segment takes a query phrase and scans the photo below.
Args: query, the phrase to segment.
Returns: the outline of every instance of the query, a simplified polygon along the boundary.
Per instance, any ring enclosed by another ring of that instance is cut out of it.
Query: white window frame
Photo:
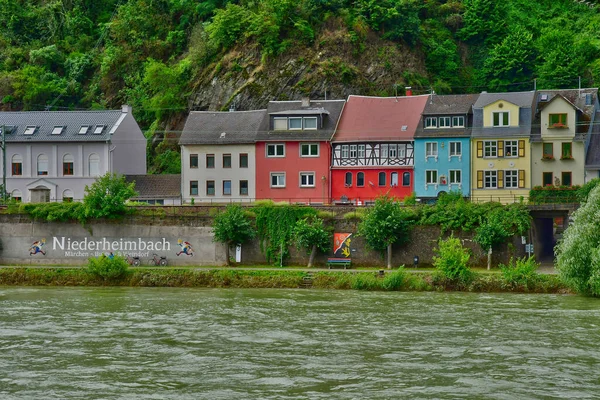
[[[300,172],[299,175],[299,186],[302,188],[313,188],[316,186],[315,179],[315,172]],[[312,185],[310,182],[310,178],[312,178]],[[306,183],[304,182],[304,178],[306,178]]]
[[[93,134],[102,134],[102,133],[106,126],[104,125],[96,125],[95,130],[94,128]]]
[[[426,150],[425,158],[426,162],[429,157],[435,158],[436,162],[438,158],[438,142],[426,142],[425,145],[425,152]]]
[[[426,170],[425,173],[425,183],[427,188],[427,185],[436,185],[437,187],[439,177],[438,176],[438,170]]]
[[[278,131],[280,131],[287,130],[288,126],[288,118],[286,117],[274,117],[273,120],[273,130]],[[277,128],[277,122],[283,122],[283,123],[282,127]]]
[[[317,130],[318,128],[318,122],[317,117],[304,117],[303,120],[303,129],[306,130]],[[314,120],[315,124],[314,123],[314,127],[306,127],[306,121],[308,121],[309,120]]]
[[[63,132],[64,126],[54,126],[54,127],[51,134],[54,135],[59,135]]]
[[[484,189],[497,189],[497,170],[485,170],[484,173],[483,181],[484,185]],[[488,183],[488,177],[489,179],[489,186]]]
[[[451,157],[459,157],[459,161],[461,159],[462,155],[462,142],[458,141],[450,141],[449,144],[449,161]],[[457,151],[457,147],[458,149],[460,151]]]
[[[398,172],[391,172],[390,175],[390,187],[398,187],[399,183],[399,176]]]
[[[483,141],[483,158],[497,158],[497,149],[498,145],[496,140],[490,140],[488,141]],[[489,149],[490,154],[486,155],[487,150],[485,149]]]
[[[301,143],[300,146],[300,157],[306,158],[309,157],[319,157],[320,153],[319,144],[317,143]],[[303,149],[305,146],[308,150],[308,154],[304,155],[303,153]],[[312,154],[312,147],[316,145],[316,154]]]
[[[453,116],[452,119],[452,127],[465,127],[465,117],[463,116]]]
[[[389,145],[387,144],[381,144],[380,147],[380,158],[383,159],[388,159],[388,153]]]
[[[406,157],[406,145],[402,144],[398,144],[397,147],[397,157],[400,159],[402,159]]]
[[[359,145],[358,146],[358,158],[365,158],[366,156],[366,146],[363,144]]]
[[[37,160],[37,176],[48,176],[49,174],[49,158],[43,153],[42,153],[38,155]]]
[[[425,129],[433,129],[437,128],[437,117],[426,117],[425,120]]]
[[[357,158],[357,145],[350,145],[350,154],[349,158],[353,159]]]
[[[515,189],[519,187],[518,184],[519,183],[518,176],[518,170],[505,170],[504,173],[504,188],[511,189]]]
[[[85,125],[81,126],[81,127],[78,133],[78,134],[82,135],[86,134],[89,130],[90,126],[88,125]]]
[[[266,157],[269,158],[281,158],[285,157],[285,144],[283,143],[268,143],[265,148],[266,150]],[[269,148],[274,148],[274,155],[269,155]],[[281,148],[282,150],[282,154],[278,154],[278,149]]]
[[[450,128],[451,126],[451,117],[449,116],[445,116],[443,117],[439,117],[438,120],[438,124],[439,128]]]
[[[448,181],[450,186],[454,185],[458,185],[459,189],[462,185],[462,170],[458,169],[454,169],[456,170],[449,170],[449,179]]]
[[[286,173],[284,172],[271,172],[270,175],[270,187],[273,188],[285,188],[286,186]],[[273,185],[273,178],[277,176],[277,183]],[[282,183],[280,178],[284,178]]]
[[[504,145],[504,157],[509,158],[518,158],[518,140],[505,140]],[[510,150],[511,155],[507,157],[507,149],[510,145],[511,151]]]
[[[100,176],[100,158],[98,154],[96,153],[91,153],[88,157],[88,175],[91,176]],[[93,169],[97,169],[94,172]],[[94,166],[94,168],[91,167]],[[93,157],[94,159],[91,158]]]
[[[288,130],[302,130],[303,128],[303,118],[301,117],[288,117]],[[298,127],[292,128],[291,124],[292,120],[299,120],[300,123],[300,127]]]
[[[389,159],[398,159],[397,146],[396,144],[388,144],[388,155]]]
[[[495,127],[505,127],[510,126],[510,124],[511,116],[509,111],[493,111],[492,114],[492,126]],[[496,125],[494,122],[494,117],[497,113],[499,116],[498,120],[500,124]],[[503,114],[507,114],[508,117],[507,124],[504,124],[504,121]]]
[[[349,158],[349,145],[342,145],[341,148],[341,158],[345,159]]]
[[[37,126],[26,126],[26,128],[24,132],[24,135],[33,135],[35,132],[37,128]]]

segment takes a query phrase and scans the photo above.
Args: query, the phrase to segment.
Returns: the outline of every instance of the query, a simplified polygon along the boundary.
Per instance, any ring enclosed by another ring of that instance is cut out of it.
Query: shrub
[[[506,284],[513,287],[533,288],[539,277],[537,271],[539,264],[535,262],[533,257],[518,259],[515,262],[512,257],[508,265],[501,264],[500,267],[503,279]]]
[[[586,183],[577,190],[577,200],[581,203],[585,203],[591,191],[599,184],[600,184],[600,178],[595,178]]]
[[[438,255],[433,257],[433,264],[443,279],[451,283],[462,285],[468,285],[471,281],[473,277],[473,273],[467,266],[470,256],[468,249],[464,248],[459,239],[451,236],[446,239],[440,239],[438,243],[438,248],[434,250]]]
[[[106,280],[115,279],[124,275],[128,270],[128,264],[125,258],[120,256],[109,257],[102,255],[96,258],[92,257],[88,259],[88,264],[87,269],[89,273],[101,277]]]
[[[402,265],[399,269],[391,273],[387,274],[383,280],[382,286],[386,290],[393,291],[397,291],[401,290],[407,278],[407,273]]]

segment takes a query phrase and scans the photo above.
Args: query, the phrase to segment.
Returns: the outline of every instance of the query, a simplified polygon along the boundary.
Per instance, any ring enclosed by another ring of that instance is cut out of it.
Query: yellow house
[[[535,92],[499,93],[482,93],[473,107],[473,126],[471,142],[471,148],[472,160],[471,164],[472,190],[471,199],[476,202],[495,201],[507,204],[527,199],[531,188],[531,162],[530,139],[533,116],[533,106],[535,98]]]
[[[585,183],[585,164],[586,156],[585,143],[596,109],[595,104],[597,89],[567,89],[563,90],[540,91],[537,94],[537,111],[531,138],[532,168],[532,186],[561,186],[581,185]]]

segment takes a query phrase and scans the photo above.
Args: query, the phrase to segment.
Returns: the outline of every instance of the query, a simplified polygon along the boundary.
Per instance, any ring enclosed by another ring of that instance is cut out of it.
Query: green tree
[[[297,247],[306,250],[310,255],[307,267],[312,267],[317,250],[324,252],[330,250],[332,242],[331,234],[330,230],[325,227],[323,219],[316,217],[311,218],[304,218],[297,221],[293,234]]]
[[[505,32],[507,20],[507,10],[504,2],[493,0],[464,0],[465,9],[463,17],[463,27],[459,32],[462,39],[475,44],[483,42],[488,46],[498,42]]]
[[[562,280],[578,292],[582,294],[600,297],[600,218],[600,186],[596,186],[590,193],[587,201],[573,214],[571,223],[555,250],[556,254],[556,267]]]
[[[464,285],[468,284],[471,280],[473,275],[467,265],[470,258],[469,250],[462,246],[460,239],[451,236],[446,239],[439,239],[438,246],[435,251],[438,255],[433,257],[433,264],[445,280]]]
[[[124,175],[120,175],[107,172],[104,176],[100,177],[91,185],[85,187],[85,193],[83,201],[83,205],[82,218],[86,219],[93,218],[116,218],[124,214],[126,210],[126,201],[138,194],[135,192],[135,183],[127,183]]]
[[[364,237],[369,248],[382,252],[387,251],[387,268],[392,269],[392,245],[395,243],[405,243],[408,239],[410,230],[414,216],[410,214],[401,207],[400,203],[388,195],[384,195],[377,198],[373,207],[368,209],[358,228],[358,234]]]
[[[229,249],[231,245],[241,244],[255,237],[256,232],[249,219],[244,213],[243,208],[237,204],[229,204],[226,208],[224,212],[218,214],[214,220],[212,229],[214,237],[213,240],[225,244],[225,251],[226,265],[230,266]]]

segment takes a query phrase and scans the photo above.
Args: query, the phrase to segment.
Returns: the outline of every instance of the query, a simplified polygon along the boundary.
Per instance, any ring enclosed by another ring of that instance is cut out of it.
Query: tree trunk
[[[388,244],[387,251],[387,267],[388,269],[392,269],[392,244]]]
[[[491,268],[491,261],[492,253],[492,249],[490,246],[488,253],[487,266],[487,270],[490,270]]]
[[[225,244],[226,247],[225,252],[226,262],[226,266],[230,266],[230,244],[228,243]]]
[[[316,254],[317,248],[317,246],[315,245],[313,245],[309,258],[308,265],[309,268],[313,266],[314,258]]]

